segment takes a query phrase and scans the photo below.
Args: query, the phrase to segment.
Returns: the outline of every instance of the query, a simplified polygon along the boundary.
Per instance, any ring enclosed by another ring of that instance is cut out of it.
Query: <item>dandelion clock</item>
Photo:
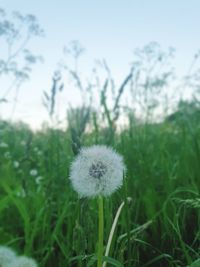
[[[72,183],[73,188],[77,191],[80,197],[87,197],[106,196],[110,195],[122,185],[123,179],[123,173],[125,169],[122,157],[112,149],[105,146],[96,145],[91,147],[85,148],[82,149],[79,154],[74,161],[71,166],[70,179]]]
[[[94,146],[83,148],[81,149],[79,154],[72,163],[70,171],[70,178],[72,185],[74,189],[78,193],[79,197],[87,197],[91,198],[98,197],[99,215],[99,240],[97,260],[98,261],[97,266],[100,267],[102,266],[103,249],[103,197],[109,196],[119,188],[122,186],[123,180],[123,174],[125,170],[125,165],[124,165],[122,156],[120,155],[111,148],[103,145],[94,145]]]
[[[14,251],[9,248],[4,246],[0,246],[0,266],[3,267],[7,267],[16,257],[16,255]]]
[[[37,267],[37,264],[35,260],[31,258],[29,258],[25,256],[19,256],[21,257],[17,257],[9,266],[10,267]]]

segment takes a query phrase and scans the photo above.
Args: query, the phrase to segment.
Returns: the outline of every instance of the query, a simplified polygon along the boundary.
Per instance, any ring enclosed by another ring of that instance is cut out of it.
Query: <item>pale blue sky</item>
[[[85,65],[89,69],[92,65],[93,59],[106,59],[115,76],[120,80],[128,71],[129,64],[133,59],[133,50],[138,47],[141,47],[150,42],[155,41],[159,43],[163,49],[173,46],[177,49],[176,57],[174,63],[177,71],[184,74],[188,67],[194,54],[200,47],[200,36],[199,32],[200,20],[199,12],[200,8],[200,0],[170,0],[166,1],[156,0],[114,0],[100,0],[102,1],[82,0],[59,0],[55,1],[39,0],[30,1],[20,0],[0,0],[0,7],[9,12],[17,10],[24,14],[29,13],[36,15],[41,25],[45,31],[45,38],[35,40],[32,44],[32,50],[39,54],[42,54],[45,60],[44,64],[38,65],[34,70],[30,81],[21,88],[20,99],[15,116],[16,119],[20,118],[36,127],[42,120],[46,119],[46,112],[42,106],[41,102],[42,92],[44,89],[48,90],[51,85],[51,76],[58,62],[62,56],[62,52],[63,46],[67,44],[72,40],[79,40],[82,45],[86,48],[87,53],[83,58]],[[66,102],[75,102],[76,97],[73,93],[68,91]],[[3,107],[4,117],[9,117],[9,105]]]

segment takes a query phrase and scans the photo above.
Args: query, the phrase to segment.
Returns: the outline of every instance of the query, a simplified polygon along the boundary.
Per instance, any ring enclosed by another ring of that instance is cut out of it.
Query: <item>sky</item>
[[[199,32],[200,20],[199,12],[200,8],[200,1],[196,0],[185,1],[181,0],[170,0],[166,1],[154,0],[98,0],[94,1],[90,0],[59,0],[55,1],[39,0],[30,1],[22,0],[0,0],[0,8],[4,8],[7,13],[17,10],[24,14],[30,13],[36,16],[45,33],[45,37],[35,39],[30,45],[30,49],[34,52],[43,56],[44,62],[34,67],[29,81],[23,84],[20,91],[14,117],[12,113],[12,119],[17,120],[22,120],[28,123],[34,128],[39,127],[43,121],[48,119],[47,112],[42,104],[42,100],[43,90],[49,91],[52,84],[51,79],[59,61],[64,58],[63,52],[63,47],[68,44],[73,40],[79,40],[86,50],[82,58],[82,66],[86,72],[90,70],[95,59],[105,59],[110,67],[114,76],[119,83],[128,72],[130,63],[133,59],[133,52],[136,48],[140,48],[152,41],[158,42],[163,50],[171,46],[176,48],[176,56],[174,60],[174,65],[178,73],[185,74],[192,60],[194,53],[198,51],[200,47],[200,36]],[[69,105],[75,106],[79,104],[81,100],[79,93],[74,90],[70,90],[70,86],[66,86],[66,91],[60,100],[60,107],[61,117],[65,118],[66,107]],[[11,112],[13,104],[11,95],[8,103],[0,106],[0,116],[7,119],[11,118]]]

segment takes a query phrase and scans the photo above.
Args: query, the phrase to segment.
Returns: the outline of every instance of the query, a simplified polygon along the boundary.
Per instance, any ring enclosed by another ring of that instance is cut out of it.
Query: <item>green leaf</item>
[[[120,267],[124,267],[124,265],[115,259],[112,258],[107,256],[103,256],[103,260],[108,263],[112,264],[113,266]]]
[[[94,255],[88,263],[86,267],[90,267],[94,265],[93,264],[97,261],[97,257],[95,256]]]
[[[124,267],[124,265],[117,260],[111,257],[105,256],[103,256],[103,261],[111,264],[114,266],[119,267]],[[89,267],[93,266],[93,264],[97,261],[97,257],[95,256],[93,256],[89,262],[88,261],[87,267]]]
[[[200,267],[200,259],[198,259],[192,263],[189,267]]]

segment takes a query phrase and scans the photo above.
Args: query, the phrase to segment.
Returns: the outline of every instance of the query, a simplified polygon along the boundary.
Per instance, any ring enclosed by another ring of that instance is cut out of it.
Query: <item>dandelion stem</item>
[[[100,195],[98,199],[99,216],[99,233],[98,248],[98,252],[97,259],[98,259],[97,263],[97,267],[102,267],[103,261],[103,238],[104,226],[103,205],[103,199]]]

